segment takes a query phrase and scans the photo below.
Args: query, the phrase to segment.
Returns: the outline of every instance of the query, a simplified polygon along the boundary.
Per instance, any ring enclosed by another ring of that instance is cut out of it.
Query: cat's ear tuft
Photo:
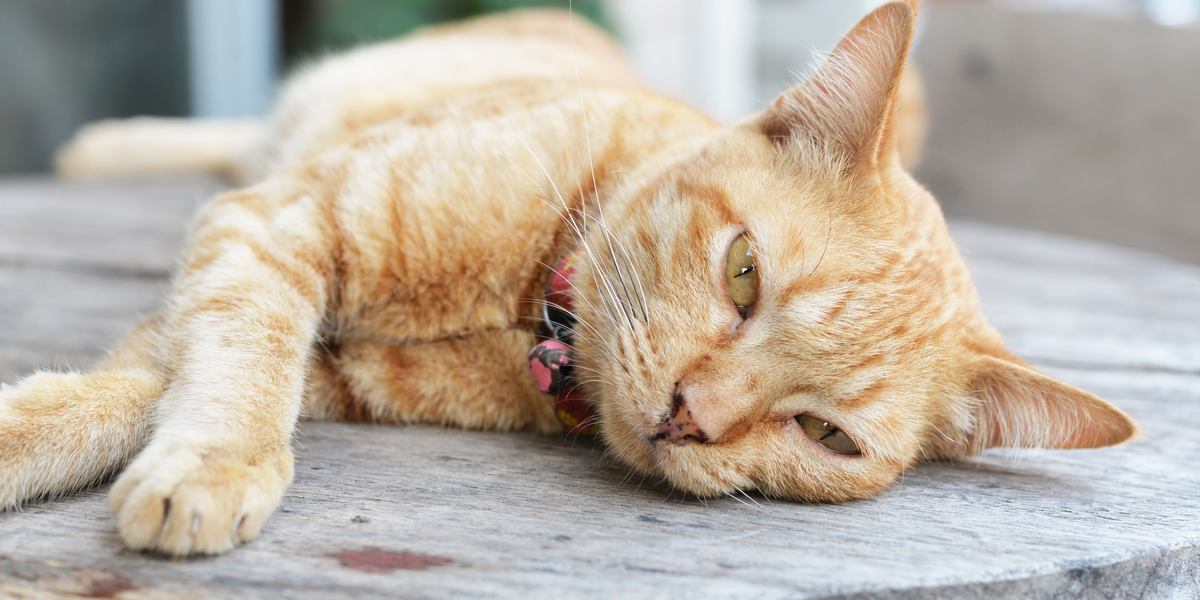
[[[806,139],[823,149],[835,152],[851,166],[877,167],[881,160],[890,160],[895,153],[890,122],[891,108],[900,85],[914,28],[916,3],[894,1],[881,6],[862,19],[839,43],[810,77],[782,94],[754,121],[765,135],[782,142]]]
[[[1137,424],[1121,410],[1092,394],[1062,382],[1021,364],[993,356],[982,356],[973,364],[969,392],[977,403],[974,410],[974,427],[968,445],[973,453],[991,447],[1026,447],[1075,449],[1104,447],[1125,442],[1138,434]]]

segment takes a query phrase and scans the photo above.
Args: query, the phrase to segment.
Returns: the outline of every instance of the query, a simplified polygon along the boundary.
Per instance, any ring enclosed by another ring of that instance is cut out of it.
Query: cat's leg
[[[150,428],[153,403],[161,394],[166,382],[157,351],[161,318],[155,317],[140,324],[90,373],[37,373],[12,386],[0,387],[0,510],[18,505],[25,500],[60,494],[88,487],[121,468],[144,443]]]
[[[301,405],[307,360],[326,310],[334,279],[337,229],[329,200],[313,195],[320,182],[272,182],[219,196],[200,213],[166,315],[172,380],[156,408],[155,430],[149,443],[113,486],[110,496],[123,542],[135,549],[152,549],[175,555],[222,552],[257,535],[293,476],[293,457],[289,442]]]
[[[446,340],[412,344],[393,344],[364,340],[347,340],[320,350],[314,355],[309,373],[309,398],[306,414],[315,419],[393,423],[430,423],[477,429],[504,430],[530,429],[546,433],[561,431],[561,425],[555,416],[551,398],[536,389],[527,367],[528,352],[537,341],[532,334],[517,329],[482,332]]]

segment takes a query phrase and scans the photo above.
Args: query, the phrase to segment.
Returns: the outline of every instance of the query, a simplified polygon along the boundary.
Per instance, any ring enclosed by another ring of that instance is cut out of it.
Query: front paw
[[[120,536],[126,545],[136,550],[154,550],[177,556],[221,553],[240,543],[254,539],[276,507],[293,474],[293,454],[285,445],[274,451],[257,452],[181,447],[152,447],[144,451],[117,480],[110,493],[110,503],[117,516]]]

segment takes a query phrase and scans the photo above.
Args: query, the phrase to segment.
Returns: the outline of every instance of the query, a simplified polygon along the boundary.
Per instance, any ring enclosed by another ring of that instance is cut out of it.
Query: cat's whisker
[[[629,299],[629,290],[625,282],[625,275],[618,265],[615,261],[615,256],[611,250],[611,242],[605,242],[610,250],[609,254],[610,264],[614,267],[611,272],[606,270],[603,271],[610,280],[615,278],[619,284],[619,290],[615,284],[613,287],[620,305],[621,312],[625,315],[627,319],[636,318],[641,321],[637,316]],[[597,265],[597,269],[601,269],[608,265]],[[595,219],[589,215],[585,215],[586,218]],[[607,235],[602,231],[602,235],[607,239]],[[604,258],[602,254],[600,261],[602,263]],[[632,328],[632,321],[629,321],[630,328]]]
[[[596,264],[586,240],[571,210],[566,204],[552,179],[550,182],[565,210],[560,211],[559,207],[543,198],[539,198],[547,207],[554,211],[561,221],[568,226],[581,246],[588,249],[589,261],[596,269]],[[597,282],[597,290],[605,308],[604,313],[597,311],[593,305],[591,309],[599,314],[605,314],[615,327],[617,319],[610,306],[609,300],[600,288],[599,282]],[[537,185],[537,180],[522,168],[510,157],[506,157],[515,170],[524,174],[533,183]],[[541,162],[526,144],[525,148],[539,165],[549,179],[549,176]],[[568,280],[581,298],[586,301],[586,295],[582,294],[581,290]],[[539,260],[539,264],[549,267]]]
[[[625,278],[618,265],[612,245],[613,236],[604,221],[602,203],[599,191],[594,158],[590,137],[590,122],[588,118],[587,105],[584,98],[582,84],[577,63],[575,69],[576,80],[582,114],[585,142],[595,202],[601,218],[597,219],[593,218],[602,228],[608,242],[610,257],[624,288]],[[641,320],[648,323],[644,291],[638,274],[637,282],[642,312]],[[637,271],[628,259],[628,255],[618,238],[617,242],[622,248],[628,265],[633,274],[637,276]],[[586,200],[581,191],[582,205],[586,209]],[[582,213],[585,218],[591,217],[583,209]],[[629,299],[629,290],[625,289],[626,298]],[[632,311],[632,301],[629,307]]]
[[[584,214],[584,217],[590,219],[600,227],[606,238],[611,252],[612,252],[612,243],[615,242],[621,253],[632,275],[629,279],[636,285],[635,289],[640,306],[641,318],[643,322],[649,323],[649,318],[643,285],[640,274],[640,270],[635,267],[628,251],[624,244],[611,231],[606,223],[593,216]],[[626,297],[629,301],[632,309],[633,302],[626,289]],[[621,274],[619,267],[616,263],[616,258],[614,253],[612,259],[618,268],[618,274]]]
[[[611,344],[605,343],[595,345],[604,352],[604,357],[610,361],[615,362],[619,361],[620,357],[611,349]],[[576,321],[586,326],[594,335],[593,339],[600,341],[607,341],[607,338],[600,333],[595,327],[580,319]],[[571,334],[576,340],[589,339],[585,332],[572,327],[568,327],[564,329]],[[590,359],[594,358],[592,354],[575,346],[571,351],[575,356]],[[527,316],[518,317],[519,320],[541,322],[541,319]],[[528,300],[525,302],[536,303],[546,303],[546,301],[540,300]],[[584,368],[576,363],[575,368]]]
[[[573,435],[572,443],[577,440],[580,435],[590,427],[596,424],[599,420],[596,416],[592,416],[585,419],[566,432],[566,435]]]
[[[955,441],[952,437],[947,434],[935,424],[926,419],[925,422],[930,427],[945,440],[952,443]]]
[[[817,263],[812,270],[805,277],[811,277],[817,270],[823,261],[829,246],[831,240],[833,227],[832,210],[832,205],[828,210],[828,225],[826,241],[820,256],[818,259]]]
[[[599,192],[594,159],[590,137],[590,123],[588,118],[587,105],[583,93],[582,84],[577,61],[574,68],[582,116],[582,121],[584,130],[585,146],[593,190],[593,196],[598,210],[602,211],[602,204]],[[624,288],[625,283],[624,278],[617,265],[615,256],[612,251],[611,241],[608,242],[610,255],[617,270],[617,274]],[[585,219],[589,217],[586,211],[587,201],[580,184],[581,212]],[[610,239],[606,228],[604,228],[606,240]],[[626,288],[625,293],[628,299],[628,292]]]
[[[573,350],[573,355],[578,359],[588,360],[595,362],[596,357],[587,352],[576,349],[577,350]],[[594,372],[602,376],[608,374],[596,369],[579,365],[577,360],[573,365],[574,368],[579,369],[587,368],[590,372]],[[616,355],[604,349],[604,357],[611,361],[615,361],[619,359]]]
[[[739,488],[737,491],[744,497],[751,502],[761,509],[762,505],[755,499],[751,496],[743,489]]]
[[[621,241],[619,237],[613,234],[603,217],[602,208],[600,212],[601,218],[594,220],[602,230],[608,242],[610,253],[615,266],[619,269],[619,265],[616,264],[616,257],[612,247],[614,241],[620,250],[625,263],[628,267],[630,272],[630,279],[635,285],[635,289],[642,313],[641,318],[644,322],[649,323],[649,318],[643,282],[641,276],[641,270],[636,267],[626,246]],[[597,206],[601,205],[597,196]]]
[[[578,298],[583,300],[594,313],[600,313],[593,304],[582,291],[573,281],[555,268],[545,264],[540,261],[536,261],[540,264],[561,276],[574,291],[573,298]],[[616,322],[609,313],[610,320],[610,324],[616,326]],[[578,315],[573,315],[578,319]]]
[[[590,244],[585,241],[583,245],[587,253],[589,261],[595,273],[595,278],[598,292],[615,320],[619,320],[612,311],[620,311],[631,330],[633,326],[632,320],[612,283],[608,274],[591,250]],[[606,297],[601,289],[601,284],[608,293]]]
[[[626,485],[635,474],[634,470],[631,469],[627,470],[625,475],[621,479],[619,484],[623,486]]]
[[[606,305],[611,304],[619,310],[625,318],[631,330],[633,325],[629,309],[626,302],[622,301],[623,297],[612,283],[612,277],[604,267],[602,259],[598,259],[590,243],[586,238],[586,222],[582,228],[576,222],[574,213],[578,210],[567,207],[566,209],[574,229],[588,257],[589,263],[595,271],[597,276],[597,290],[600,291],[600,283],[603,283],[608,292],[608,296],[601,295]],[[623,278],[621,282],[624,288]]]
[[[555,302],[543,299],[531,299],[526,302],[545,307],[553,308],[563,312],[570,316],[577,323],[589,328],[596,337],[602,339],[605,337],[589,323],[582,319],[578,314]]]
[[[602,204],[597,191],[595,199],[600,219],[585,212],[580,213],[585,219],[589,219],[599,227],[609,251],[609,258],[624,291],[624,297],[630,309],[640,321],[648,322],[644,290],[639,270],[634,266],[627,249],[618,237],[614,235],[603,218]],[[634,287],[639,303],[640,317],[637,313],[629,287],[626,287],[626,278],[630,281],[630,286]],[[628,276],[622,268],[613,246],[614,242],[621,252],[625,264],[629,270]]]
[[[724,494],[730,498],[748,507],[749,508],[754,509],[754,506],[739,498],[735,494],[731,492],[725,492]]]
[[[636,268],[628,251],[618,238],[614,238],[625,260],[634,276],[633,280],[636,285],[636,289],[641,308],[643,319],[646,324],[650,324],[650,318],[648,312],[648,304],[646,300],[645,292],[640,269]]]
[[[628,310],[636,316],[636,312],[626,282],[627,277],[617,259],[613,244],[613,236],[610,230],[602,221],[596,220],[601,229],[601,233],[607,247],[609,258],[614,271],[623,291],[623,305],[628,307]],[[598,197],[597,199],[597,206],[601,205]],[[586,218],[591,216],[586,214],[582,215]],[[645,321],[644,316],[638,320]]]
[[[573,386],[568,391],[568,393],[573,392],[588,384],[599,383],[611,386],[613,386],[617,384],[609,378],[599,377],[592,377],[575,381]]]
[[[623,296],[618,294],[615,288],[610,288],[613,295],[614,302],[618,304],[621,311],[626,320],[630,330],[634,329],[632,309],[628,301],[628,291],[626,290]],[[610,281],[608,275],[602,270],[599,271],[604,278],[606,282]],[[616,277],[620,278],[620,273],[618,268]],[[620,279],[622,287],[624,287],[624,280]]]
[[[545,165],[538,156],[523,139],[517,139],[542,171],[570,220],[569,224],[580,241],[591,263],[599,276],[597,280],[597,290],[602,296],[604,292],[600,290],[601,282],[607,290],[615,308],[621,308],[621,304],[617,299],[616,293],[607,277],[599,266],[592,249],[578,225],[571,214],[571,209]],[[633,325],[629,315],[622,310],[632,330]]]
[[[605,311],[615,327],[618,320],[611,306],[618,303],[615,298],[615,291],[609,283],[603,271],[597,262],[589,244],[573,215],[571,209],[567,208],[566,212],[558,213],[560,219],[572,229],[587,255],[589,264],[595,269],[598,275],[597,282],[597,292],[605,307]],[[570,283],[577,293],[576,295],[587,301],[586,295],[568,279],[568,283]],[[600,286],[602,281],[608,289],[612,297],[606,296]],[[559,209],[549,202],[543,199],[544,203],[557,213]]]
[[[640,492],[641,489],[646,483],[649,478],[646,475],[637,473],[635,471],[631,471],[631,474],[637,475],[641,476],[635,488],[635,492]]]
[[[592,368],[583,366],[581,365],[575,364],[571,367],[577,371],[595,374],[597,376],[604,376],[605,373],[597,369]]]
[[[585,335],[588,332],[594,336],[595,340],[605,340],[604,336],[590,324],[581,322],[577,322],[589,330],[587,332],[580,329],[572,328],[561,328],[577,339],[578,341],[589,336]],[[583,353],[578,350],[572,347],[572,352],[579,354]],[[553,306],[552,302],[541,302],[546,306]]]

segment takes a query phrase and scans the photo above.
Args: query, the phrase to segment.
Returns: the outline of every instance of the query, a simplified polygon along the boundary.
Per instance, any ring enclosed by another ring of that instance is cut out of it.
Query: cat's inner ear
[[[878,168],[880,162],[894,158],[895,149],[890,117],[902,76],[912,36],[915,18],[914,8],[907,2],[890,2],[869,13],[846,35],[811,76],[778,97],[755,121],[763,133],[782,143],[806,141],[824,150],[835,152],[851,166]]]
[[[991,447],[1091,448],[1114,445],[1128,440],[1137,434],[1138,428],[1134,421],[1121,410],[1096,396],[1020,364],[992,356],[980,357],[973,367],[969,392],[976,401],[974,427],[970,445],[976,451]]]

